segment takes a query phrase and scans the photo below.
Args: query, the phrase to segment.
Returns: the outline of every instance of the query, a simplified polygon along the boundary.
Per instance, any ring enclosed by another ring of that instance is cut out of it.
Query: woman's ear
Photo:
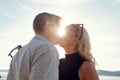
[[[80,39],[76,36],[74,37],[75,41],[78,41]]]
[[[79,38],[77,37],[76,36],[74,40],[77,44],[79,42]]]

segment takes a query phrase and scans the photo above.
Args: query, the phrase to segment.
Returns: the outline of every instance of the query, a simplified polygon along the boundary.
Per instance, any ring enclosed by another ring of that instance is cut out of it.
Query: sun
[[[60,28],[58,29],[58,34],[61,37],[64,36],[66,33],[65,29],[69,23],[69,20],[67,18],[66,19],[65,18],[64,19],[62,19],[62,22],[60,23]],[[66,16],[65,16],[66,17]]]
[[[58,29],[58,35],[62,37],[63,36],[65,35],[65,31],[64,27],[62,27]]]

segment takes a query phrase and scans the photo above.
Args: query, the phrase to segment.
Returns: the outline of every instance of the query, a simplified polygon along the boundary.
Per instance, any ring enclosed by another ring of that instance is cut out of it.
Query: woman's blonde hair
[[[70,25],[76,27],[75,30],[75,35],[79,37],[79,43],[77,49],[82,57],[86,59],[87,61],[95,63],[95,59],[92,55],[91,52],[91,48],[90,39],[89,35],[87,31],[83,26],[83,24],[72,24]]]

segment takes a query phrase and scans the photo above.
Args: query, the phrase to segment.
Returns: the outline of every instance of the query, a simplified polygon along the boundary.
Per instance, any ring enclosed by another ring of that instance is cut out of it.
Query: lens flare
[[[61,28],[59,28],[58,33],[60,37],[61,35],[61,37],[65,35],[65,31],[63,27]]]

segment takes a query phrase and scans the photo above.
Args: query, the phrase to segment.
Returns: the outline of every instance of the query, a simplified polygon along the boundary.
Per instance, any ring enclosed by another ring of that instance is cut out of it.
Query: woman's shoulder
[[[83,71],[87,72],[85,71],[91,71],[95,69],[95,64],[91,62],[87,61],[84,61],[80,68],[80,71],[85,72]]]
[[[98,80],[98,77],[97,72],[95,66],[95,64],[91,62],[85,61],[84,62],[82,65],[79,70],[79,76],[82,77],[87,78],[87,80]]]
[[[81,67],[83,69],[89,68],[87,69],[91,68],[94,68],[95,66],[96,65],[92,62],[86,61],[84,61]]]

